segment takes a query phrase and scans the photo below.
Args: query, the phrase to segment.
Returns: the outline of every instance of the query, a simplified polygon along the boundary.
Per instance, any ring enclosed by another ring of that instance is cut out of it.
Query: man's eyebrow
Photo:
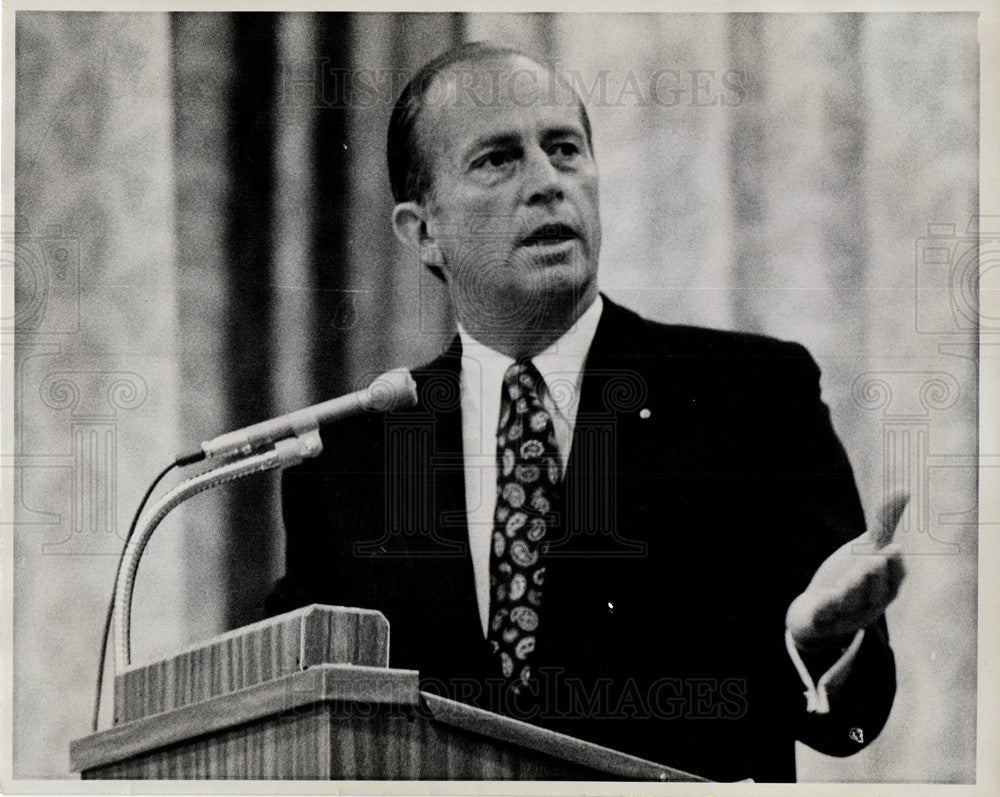
[[[468,159],[474,154],[481,150],[499,147],[510,147],[520,145],[521,141],[520,136],[515,133],[500,133],[475,139],[464,151],[464,159]]]
[[[585,134],[581,128],[574,126],[567,125],[549,128],[544,131],[543,136],[543,141],[550,141],[554,139],[571,138],[576,138],[581,140],[585,139]]]
[[[463,159],[467,160],[479,151],[487,149],[520,146],[521,142],[521,137],[519,133],[508,132],[490,135],[475,139],[463,152]],[[542,134],[542,142],[549,142],[557,139],[574,138],[583,141],[586,135],[579,127],[571,125],[561,125],[545,129]]]

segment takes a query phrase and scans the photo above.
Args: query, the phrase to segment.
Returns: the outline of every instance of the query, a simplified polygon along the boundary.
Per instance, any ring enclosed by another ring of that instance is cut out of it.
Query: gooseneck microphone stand
[[[198,494],[252,474],[287,468],[319,455],[324,450],[319,428],[322,423],[367,411],[383,411],[416,405],[416,387],[407,369],[397,369],[381,375],[365,389],[204,441],[199,450],[177,457],[174,463],[157,477],[140,504],[119,561],[111,603],[106,619],[100,659],[93,724],[97,730],[105,658],[110,626],[114,626],[115,673],[120,673],[131,664],[131,606],[139,562],[150,538],[165,517],[180,504]],[[189,465],[202,460],[213,460],[221,463],[173,487],[144,514],[143,509],[156,484],[173,467]]]

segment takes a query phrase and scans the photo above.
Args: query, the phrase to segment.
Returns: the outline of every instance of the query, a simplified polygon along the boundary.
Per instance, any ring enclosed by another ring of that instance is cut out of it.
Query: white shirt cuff
[[[789,655],[805,687],[806,709],[807,713],[826,714],[830,713],[828,687],[836,686],[844,680],[864,638],[864,628],[857,631],[851,643],[833,665],[814,683],[811,675],[802,659],[793,639],[790,631],[786,629],[785,640]]]

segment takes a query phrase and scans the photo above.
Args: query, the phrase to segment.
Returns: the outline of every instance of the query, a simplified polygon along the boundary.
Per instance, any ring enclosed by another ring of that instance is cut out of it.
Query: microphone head
[[[368,387],[362,399],[362,404],[366,410],[383,412],[415,406],[417,402],[416,384],[411,375],[409,370],[405,368],[398,368],[386,372],[377,377]]]

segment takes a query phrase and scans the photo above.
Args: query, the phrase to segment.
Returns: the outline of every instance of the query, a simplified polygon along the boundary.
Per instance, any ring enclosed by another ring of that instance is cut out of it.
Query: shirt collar
[[[575,413],[583,367],[594,337],[603,309],[603,298],[598,294],[595,300],[570,329],[547,348],[531,359],[545,381],[551,399],[561,411]],[[483,386],[495,384],[497,393],[504,374],[514,359],[478,342],[459,322],[458,330],[462,346],[462,372],[479,372],[485,377]],[[573,389],[557,389],[571,384]]]

